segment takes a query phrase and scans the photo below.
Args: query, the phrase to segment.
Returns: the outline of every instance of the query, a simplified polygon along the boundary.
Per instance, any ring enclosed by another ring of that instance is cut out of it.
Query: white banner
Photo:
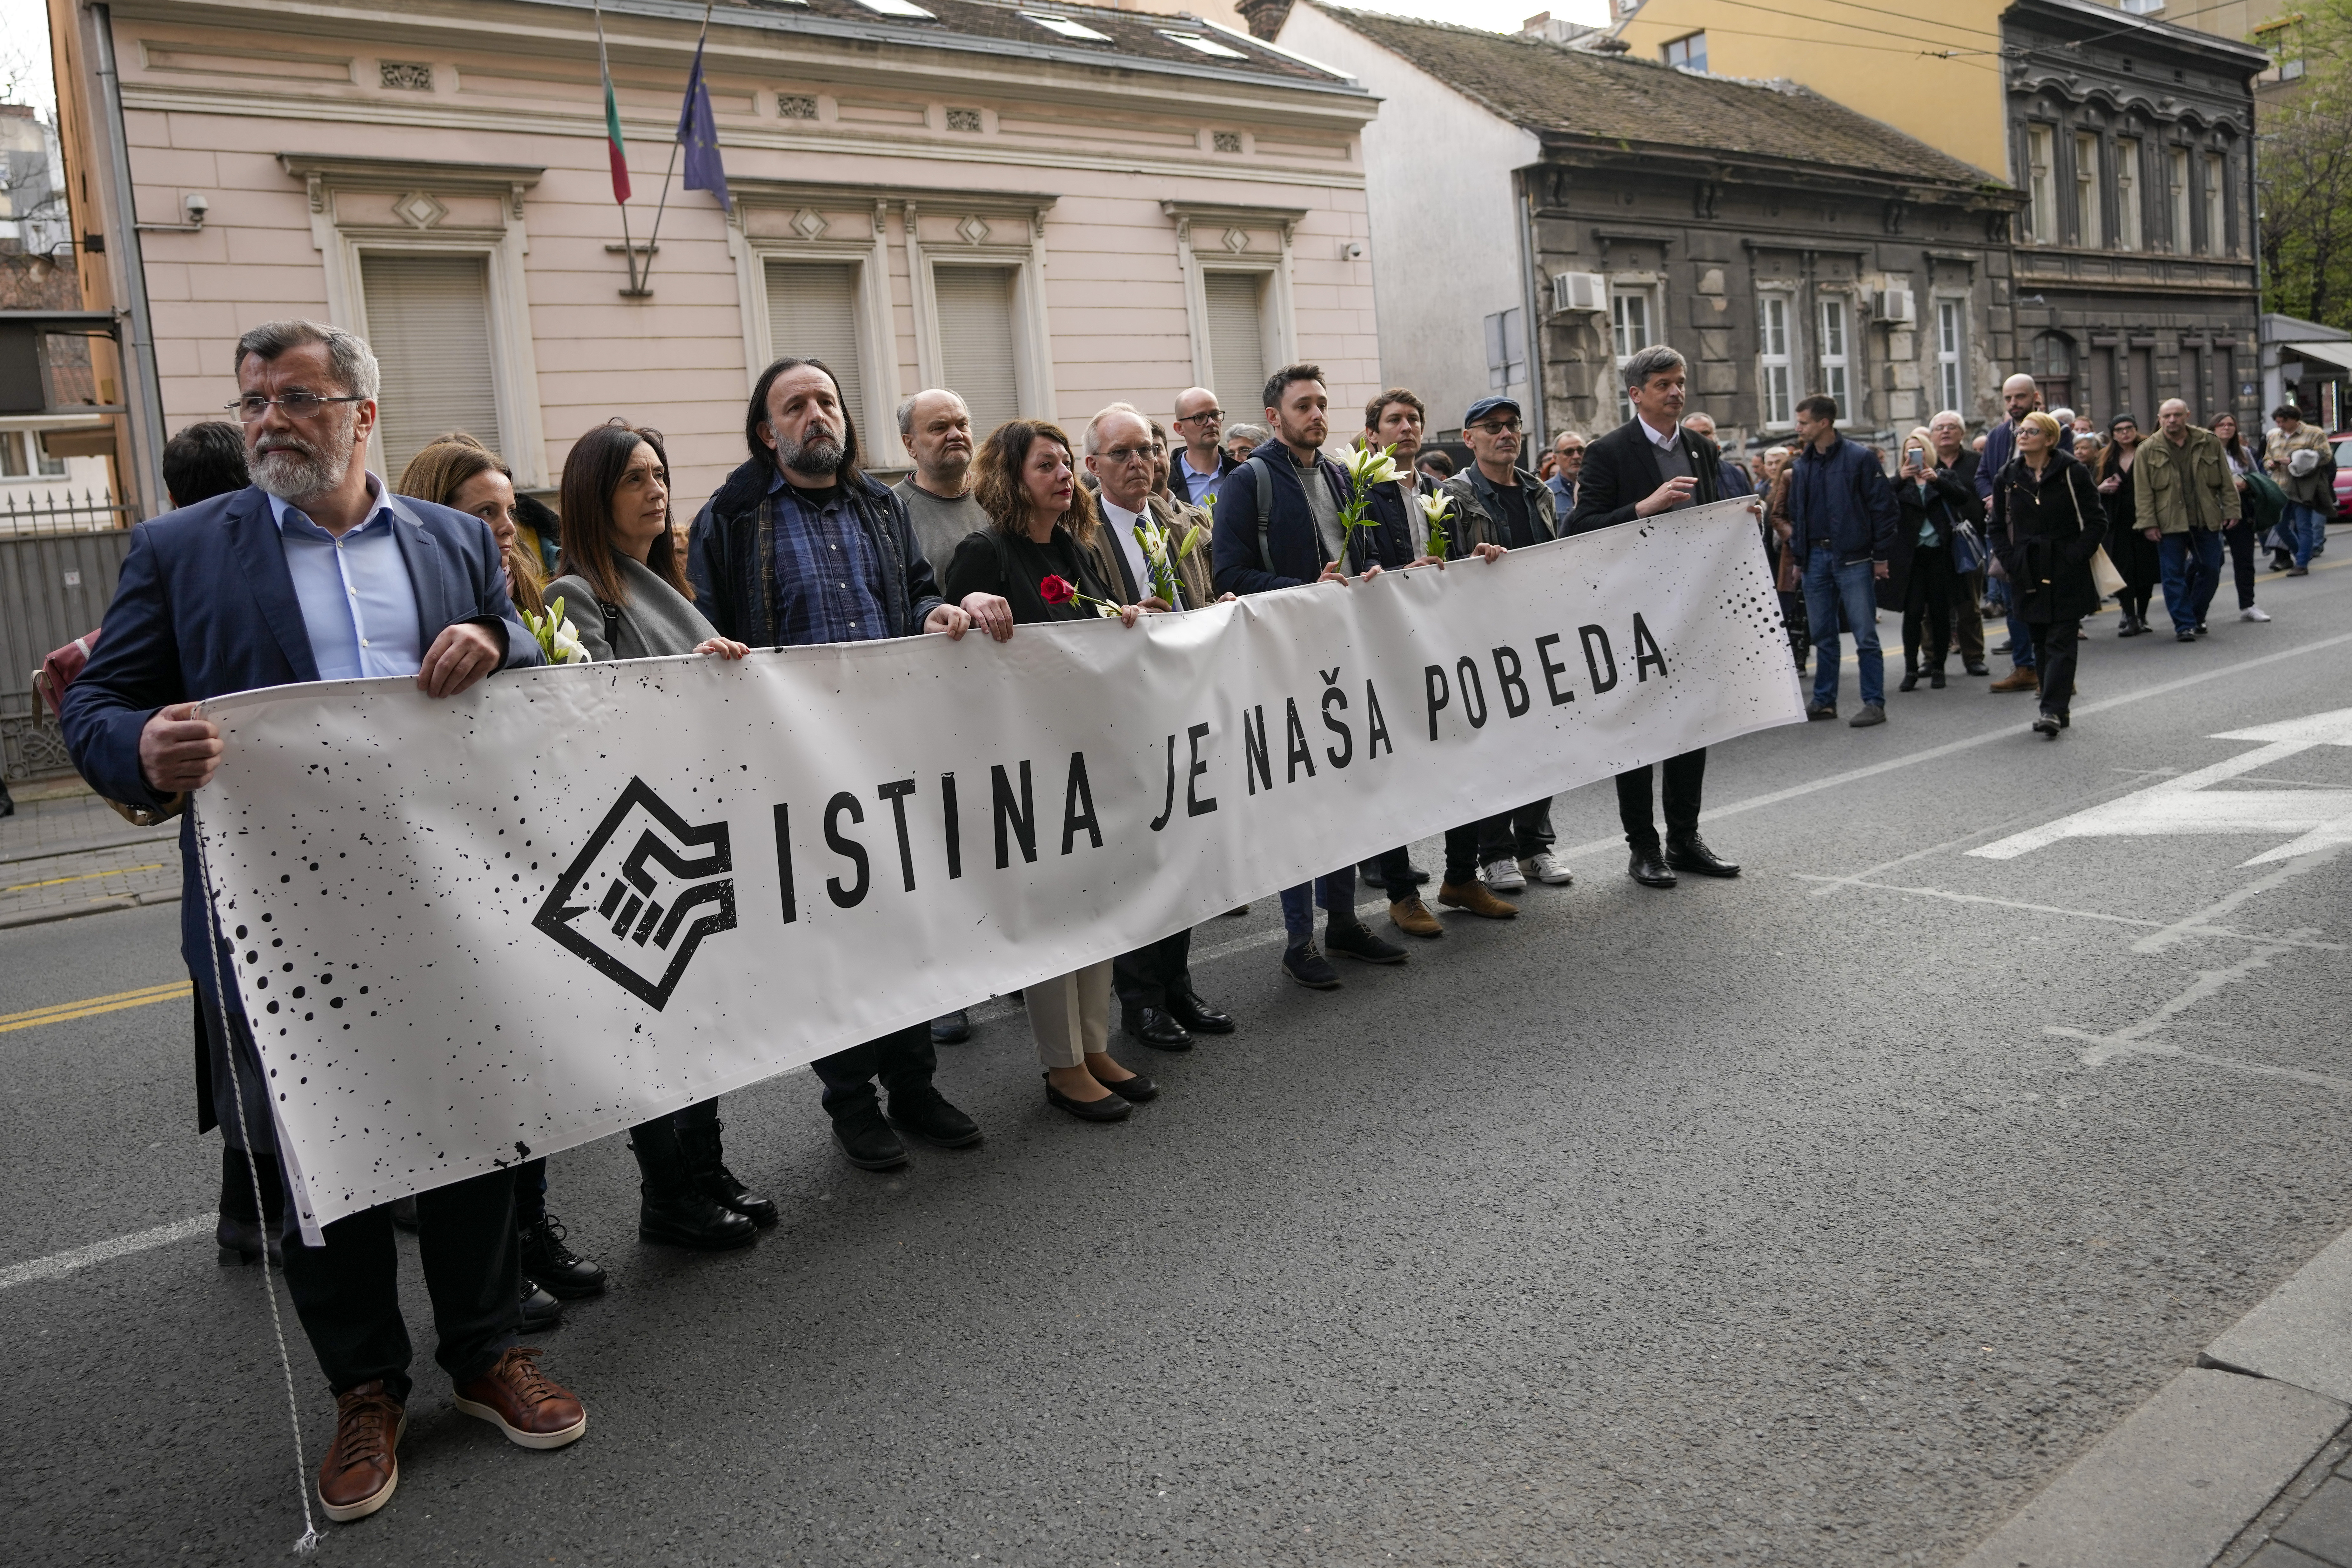
[[[455,700],[429,700],[404,679],[344,681],[237,694],[206,703],[228,746],[200,819],[237,983],[264,1060],[291,1188],[307,1230],[395,1196],[577,1144],[1013,987],[1078,968],[1414,837],[1803,714],[1781,618],[1749,510],[1730,502],[1477,562],[1277,593],[1177,616],[1021,627],[1009,643],[934,637],[758,652],[738,664],[694,657],[499,674]]]

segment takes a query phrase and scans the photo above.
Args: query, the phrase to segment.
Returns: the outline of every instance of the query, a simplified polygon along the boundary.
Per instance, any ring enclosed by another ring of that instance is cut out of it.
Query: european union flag
[[[725,208],[732,209],[716,132],[714,118],[703,69],[702,47],[698,43],[676,136],[684,148],[685,188],[714,192]]]

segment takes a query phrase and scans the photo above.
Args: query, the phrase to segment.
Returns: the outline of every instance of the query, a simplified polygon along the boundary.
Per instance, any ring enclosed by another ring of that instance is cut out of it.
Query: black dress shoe
[[[520,1281],[520,1331],[526,1335],[534,1335],[560,1325],[562,1314],[560,1301],[526,1274]]]
[[[936,1147],[953,1149],[968,1147],[982,1141],[982,1134],[974,1121],[946,1100],[935,1088],[926,1085],[921,1088],[896,1090],[891,1095],[887,1120],[890,1125]]]
[[[1651,888],[1668,889],[1676,887],[1678,879],[1654,848],[1634,848],[1631,853],[1628,870],[1629,876],[1641,884]]]
[[[1173,1052],[1190,1051],[1194,1043],[1191,1034],[1166,1009],[1145,1007],[1127,1016],[1123,1031],[1140,1043],[1157,1049]]]
[[[1377,862],[1366,861],[1359,864],[1358,879],[1360,884],[1376,889],[1385,889],[1386,885]]]
[[[260,1261],[266,1254],[270,1266],[283,1268],[281,1233],[273,1227],[266,1236],[260,1222],[224,1215],[217,1220],[216,1232],[219,1262],[224,1268],[248,1265]]]
[[[1076,1100],[1060,1092],[1048,1079],[1045,1085],[1045,1095],[1049,1105],[1062,1110],[1082,1121],[1102,1122],[1123,1121],[1131,1114],[1133,1104],[1117,1092],[1108,1092],[1100,1099],[1090,1100]]]
[[[1234,1032],[1236,1026],[1232,1017],[1210,1006],[1196,994],[1189,993],[1171,994],[1167,997],[1169,1014],[1193,1035],[1225,1035]]]
[[[970,1039],[971,1033],[967,1009],[959,1009],[954,1012],[933,1019],[929,1026],[931,1042],[935,1045],[949,1045],[964,1043]]]
[[[1971,677],[1989,677],[1989,669],[1982,660],[1978,661],[1966,663],[1964,668],[1967,674]]]
[[[1408,956],[1404,950],[1380,938],[1360,921],[1350,916],[1345,922],[1327,919],[1324,945],[1328,952],[1346,955],[1361,962],[1383,965],[1404,963]]]
[[[643,1242],[707,1251],[730,1250],[755,1240],[759,1227],[745,1216],[719,1205],[691,1186],[666,1190],[648,1184],[641,1187],[639,1237]]]
[[[1739,875],[1740,868],[1716,856],[1696,833],[1680,837],[1669,837],[1666,847],[1666,862],[1676,870],[1719,878],[1732,878]]]
[[[680,1129],[677,1137],[692,1183],[710,1201],[748,1219],[763,1229],[778,1224],[778,1208],[772,1199],[751,1193],[724,1163],[720,1124],[715,1121],[704,1126]]]
[[[536,1222],[520,1227],[521,1267],[523,1274],[558,1300],[581,1299],[602,1294],[606,1286],[606,1273],[596,1263],[579,1258],[566,1246],[566,1231],[560,1222],[543,1214]]]
[[[1118,1082],[1097,1079],[1106,1089],[1132,1104],[1146,1103],[1157,1098],[1160,1091],[1154,1080],[1145,1075],[1138,1074]]]
[[[850,1162],[862,1169],[876,1171],[893,1169],[907,1163],[908,1156],[904,1145],[887,1122],[878,1105],[868,1103],[834,1116],[834,1135]]]
[[[1906,671],[1897,688],[1898,691],[1907,693],[1916,689],[1920,678],[1919,672],[1915,669]]]

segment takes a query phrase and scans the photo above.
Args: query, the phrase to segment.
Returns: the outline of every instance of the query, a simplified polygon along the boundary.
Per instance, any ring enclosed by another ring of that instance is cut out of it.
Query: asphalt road
[[[327,1540],[329,1563],[1936,1563],[1954,1559],[2352,1221],[2345,862],[2326,852],[2249,867],[2295,831],[2067,838],[2007,860],[1966,852],[2253,749],[2212,736],[2352,706],[2352,561],[2263,587],[2270,626],[2217,615],[2206,643],[2095,636],[2074,730],[2056,743],[2029,734],[2031,698],[1989,697],[1980,679],[1893,700],[1887,727],[1795,726],[1718,750],[1708,775],[1709,836],[1748,875],[1657,893],[1626,880],[1608,785],[1561,796],[1555,815],[1579,883],[1528,891],[1510,925],[1463,921],[1399,970],[1347,969],[1340,994],[1307,994],[1278,976],[1271,900],[1201,931],[1199,982],[1244,1027],[1183,1058],[1123,1052],[1167,1089],[1126,1126],[1083,1127],[1044,1106],[1024,1026],[1000,1003],[940,1076],[989,1140],[877,1177],[839,1159],[804,1074],[728,1100],[730,1160],[785,1215],[748,1254],[687,1258],[635,1242],[633,1163],[617,1138],[555,1159],[553,1206],[614,1280],[547,1339],[549,1371],[583,1394],[593,1427],[572,1448],[534,1455],[455,1412],[425,1349],[394,1503]],[[10,1563],[247,1563],[278,1558],[299,1530],[285,1399],[257,1271],[216,1268],[208,1234],[0,1289],[0,1501]],[[0,1279],[10,1266],[208,1212],[217,1145],[191,1137],[187,1004],[178,1000],[0,1034]],[[1,1015],[173,980],[177,911],[165,907],[0,932]],[[2213,791],[2352,789],[2352,746],[2305,749]],[[298,1338],[295,1370],[310,1463],[331,1434],[331,1406]],[[410,1245],[409,1316],[429,1348]]]

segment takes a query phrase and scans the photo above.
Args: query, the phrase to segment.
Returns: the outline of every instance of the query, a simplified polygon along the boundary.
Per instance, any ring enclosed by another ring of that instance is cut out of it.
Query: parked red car
[[[2352,431],[2337,432],[2330,437],[2336,468],[2334,483],[2335,516],[2337,521],[2352,520]]]

